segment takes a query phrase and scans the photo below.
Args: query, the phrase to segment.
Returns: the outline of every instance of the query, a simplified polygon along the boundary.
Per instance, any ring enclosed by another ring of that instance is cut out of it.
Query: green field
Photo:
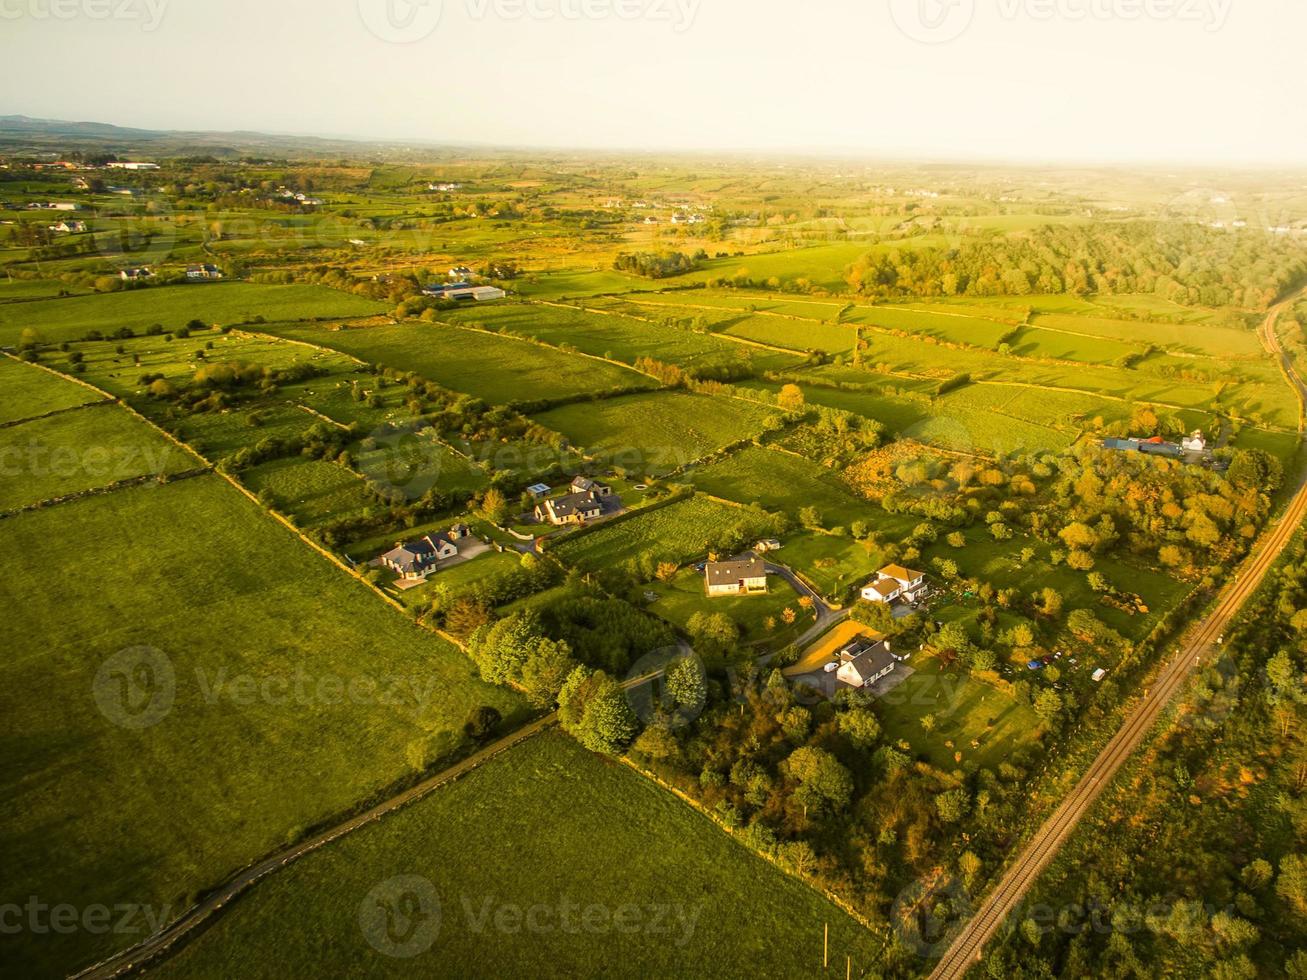
[[[429,432],[376,437],[377,447],[370,451],[364,450],[357,453],[356,464],[360,471],[383,487],[398,488],[410,499],[419,498],[431,488],[469,497],[488,483],[487,474],[471,461],[440,442]]]
[[[757,370],[778,369],[797,363],[798,358],[780,355],[725,340],[712,335],[611,313],[539,304],[499,304],[472,308],[443,315],[451,323],[475,325],[534,338],[555,346],[567,345],[588,354],[632,363],[645,356],[691,370],[717,365],[743,363]]]
[[[272,508],[290,517],[298,527],[309,528],[362,511],[376,502],[358,475],[338,463],[292,457],[269,461],[241,473],[242,482],[257,494],[267,494]]]
[[[90,389],[76,383],[56,377],[44,371],[8,358],[0,358],[0,425],[100,401],[103,397]]]
[[[182,329],[192,318],[211,324],[249,323],[260,317],[267,320],[364,316],[379,312],[384,306],[357,296],[314,285],[279,286],[229,282],[148,288],[109,294],[45,300],[31,303],[0,305],[0,344],[16,343],[23,329],[31,327],[47,342],[74,341],[94,329],[107,335],[124,327],[139,333],[158,323],[168,330]]]
[[[563,406],[534,416],[542,426],[562,433],[575,445],[633,473],[664,474],[742,440],[759,435],[772,419],[779,417],[776,410],[748,401],[665,391]]]
[[[115,404],[95,404],[76,410],[0,429],[0,511],[5,511],[139,477],[173,475],[201,467],[203,463]],[[57,393],[60,380],[50,376],[50,381]]]
[[[11,732],[4,770],[6,807],[0,821],[5,903],[36,895],[51,903],[139,903],[180,912],[202,890],[314,825],[342,812],[406,775],[461,748],[463,720],[477,704],[495,705],[508,717],[522,716],[516,695],[481,683],[463,654],[421,630],[311,551],[215,475],[160,486],[124,490],[0,521],[0,548],[6,556],[0,641],[6,650],[0,706]],[[141,937],[110,934],[42,935],[26,933],[7,939],[6,961],[25,975],[63,975]],[[49,557],[84,554],[87,560],[55,570]]]
[[[265,328],[280,335],[340,350],[369,362],[416,372],[453,391],[464,392],[496,405],[571,397],[581,394],[642,386],[653,387],[655,382],[633,371],[587,357],[571,354],[528,341],[445,325],[412,322],[396,326],[342,330],[286,325]]]
[[[424,801],[292,866],[240,901],[197,940],[151,973],[165,978],[372,976],[410,976],[415,969],[429,976],[788,977],[820,975],[824,930],[828,925],[831,963],[851,961],[855,977],[874,967],[882,942],[805,885],[747,851],[684,803],[620,764],[588,754],[562,735],[547,732]],[[374,909],[378,887],[398,876],[415,876],[430,882],[422,891],[440,911],[439,936],[419,935],[404,959],[389,954],[384,930],[363,932],[360,916]],[[560,928],[562,903],[596,907],[591,928]],[[534,931],[518,918],[496,928],[495,912],[537,908]],[[619,932],[610,917],[625,906],[630,920]]]
[[[567,538],[550,548],[550,552],[566,564],[589,571],[595,571],[614,566],[645,553],[655,554],[659,561],[670,561],[680,564],[705,555],[712,537],[750,518],[747,511],[696,496],[579,536]]]
[[[693,470],[689,476],[696,488],[713,495],[745,504],[757,504],[768,510],[783,512],[797,520],[799,511],[805,508],[815,508],[826,527],[846,526],[855,520],[865,520],[878,509],[857,498],[845,487],[837,471],[792,454],[758,446],[748,446],[730,457]]]

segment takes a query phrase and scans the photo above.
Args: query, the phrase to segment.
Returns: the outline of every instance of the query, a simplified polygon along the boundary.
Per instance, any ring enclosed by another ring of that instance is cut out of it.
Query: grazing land
[[[361,585],[316,555],[215,475],[158,486],[125,489],[0,521],[0,546],[6,556],[0,641],[15,654],[4,662],[0,709],[22,739],[10,739],[5,772],[7,806],[0,822],[7,903],[36,895],[51,903],[135,903],[180,913],[200,891],[320,822],[351,808],[392,783],[461,750],[463,721],[473,707],[493,704],[508,718],[521,717],[517,696],[479,681],[465,655],[397,615]],[[25,934],[7,939],[7,958],[30,975],[66,974],[140,937],[82,932],[74,936]],[[93,542],[92,572],[71,570],[51,557],[84,555]]]
[[[780,415],[773,408],[740,399],[714,398],[681,392],[658,392],[568,405],[536,415],[535,420],[545,427],[562,433],[575,445],[630,472],[663,475],[735,443],[761,435]]]
[[[815,892],[744,849],[706,818],[626,767],[591,755],[560,734],[546,732],[398,815],[307,859],[268,882],[182,953],[150,974],[179,980],[220,975],[314,977],[326,970],[381,976],[406,976],[414,965],[441,977],[500,974],[639,977],[680,973],[687,962],[723,962],[723,976],[800,976],[820,969],[824,931],[828,925],[831,960],[864,969],[874,962],[881,941]],[[380,884],[400,874],[429,880],[441,911],[440,935],[414,959],[397,959],[372,946],[360,927],[360,911]],[[488,972],[482,914],[507,908],[538,909],[536,920],[557,923],[564,904],[605,908],[608,925],[579,933],[558,928],[495,934],[494,970]],[[618,933],[610,917],[624,907],[647,928]],[[513,861],[486,862],[484,855],[512,852]]]
[[[494,405],[559,399],[626,388],[652,387],[654,383],[636,372],[591,358],[568,353],[524,340],[446,325],[414,323],[399,326],[350,329],[327,329],[319,327],[279,326],[268,328],[280,335],[340,350],[369,362],[414,371],[447,388],[481,398]]]
[[[8,358],[0,358],[0,425],[6,424],[100,401],[104,397],[89,389]]]

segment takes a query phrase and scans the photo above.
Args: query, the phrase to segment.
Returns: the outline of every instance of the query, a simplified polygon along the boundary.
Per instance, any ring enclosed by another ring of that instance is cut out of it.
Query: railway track
[[[952,942],[930,975],[932,980],[960,980],[979,960],[984,949],[1041,873],[1046,869],[1076,826],[1135,750],[1140,746],[1194,669],[1208,663],[1241,609],[1257,591],[1307,515],[1307,479],[1303,480],[1284,514],[1265,535],[1221,594],[1213,611],[1182,638],[1180,651],[1166,666],[1076,786],[1026,846],[973,917]],[[1263,330],[1269,353],[1286,361],[1286,374],[1301,399],[1307,404],[1307,389],[1285,356],[1275,334],[1276,320],[1292,299],[1274,307]]]

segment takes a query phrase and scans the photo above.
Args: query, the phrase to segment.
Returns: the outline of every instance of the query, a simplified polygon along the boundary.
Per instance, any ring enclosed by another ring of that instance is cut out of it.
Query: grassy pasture
[[[693,470],[690,475],[691,482],[701,491],[744,504],[757,504],[768,510],[783,512],[795,519],[801,509],[815,506],[827,526],[847,525],[856,520],[865,520],[872,506],[854,496],[839,479],[838,473],[810,460],[777,450],[755,446],[749,446],[728,458]]]
[[[384,977],[410,975],[414,967],[431,976],[684,976],[701,972],[708,962],[715,977],[816,975],[820,970],[824,927],[829,924],[831,963],[851,957],[855,972],[873,968],[882,943],[811,889],[738,846],[728,835],[673,796],[620,764],[588,754],[562,734],[546,732],[435,795],[298,863],[264,883],[179,954],[153,972],[171,980],[225,976],[312,978],[331,972]],[[377,885],[396,875],[418,875],[432,882],[442,910],[439,938],[414,960],[385,956],[369,944],[360,928],[360,911]],[[557,928],[559,903],[566,900],[609,910],[635,905],[647,927],[623,934],[611,928],[567,932]],[[492,952],[487,951],[485,929],[475,927],[487,903],[492,914],[505,906],[544,906],[551,929],[495,931]],[[645,916],[650,906],[670,908],[666,932]],[[681,929],[678,908],[698,927]]]
[[[40,369],[8,358],[0,357],[0,424],[33,418],[47,413],[89,404],[102,400],[102,396],[83,386],[54,376]]]
[[[725,334],[798,351],[816,350],[831,353],[845,353],[853,350],[856,334],[855,328],[815,320],[809,321],[777,316],[760,316],[744,314],[718,323],[716,329]]]
[[[1013,353],[1022,357],[1034,357],[1102,364],[1110,364],[1128,355],[1142,352],[1143,344],[1133,344],[1100,337],[1089,337],[1065,332],[1034,327],[1027,327],[1020,330],[1009,342]]]
[[[198,459],[176,446],[115,404],[100,404],[0,429],[0,486],[0,512],[142,476],[164,476],[191,470],[203,465]]]
[[[448,326],[413,322],[395,326],[335,330],[291,325],[264,328],[281,335],[342,351],[369,362],[414,371],[451,390],[467,393],[493,404],[509,404],[529,400],[559,398],[642,385],[653,386],[655,382],[633,371],[519,339]]]
[[[706,554],[710,541],[719,534],[749,518],[748,512],[699,496],[695,496],[578,537],[565,538],[548,550],[564,563],[589,572],[620,564],[645,553],[653,554],[659,560],[683,564]]]
[[[816,385],[804,385],[800,376],[799,385],[808,403],[846,411],[879,421],[892,433],[903,433],[930,416],[930,406],[914,400],[903,399],[868,391],[843,390]],[[778,394],[783,385],[779,383],[763,382],[747,382],[744,386]]]
[[[848,315],[848,322],[933,336],[946,341],[985,347],[994,347],[1000,338],[1012,330],[1012,325],[987,318],[911,308],[896,308],[872,306],[859,306]]]
[[[1072,336],[1079,335],[1115,340],[1138,346],[1151,343],[1171,351],[1222,358],[1233,357],[1261,358],[1265,353],[1254,331],[1200,322],[1168,323],[1163,322],[1123,320],[1100,316],[1040,314],[1032,318],[1033,325],[1048,331],[1062,331]]]
[[[775,560],[801,574],[825,597],[838,600],[854,587],[863,586],[884,563],[880,553],[849,537],[811,533],[804,533],[786,539],[782,550],[774,556]],[[878,512],[878,520],[868,522],[878,531],[889,537],[899,537],[908,533],[914,525],[911,520]]]
[[[603,313],[541,305],[500,304],[455,311],[444,316],[448,322],[482,326],[492,330],[503,329],[557,346],[567,344],[585,353],[632,363],[644,356],[690,369],[715,364],[759,360],[762,368],[781,367],[798,362],[798,358],[779,356],[706,334],[648,322],[613,313]]]
[[[765,406],[738,399],[714,398],[677,391],[662,391],[564,406],[537,415],[534,419],[547,428],[563,433],[572,443],[633,472],[661,475],[741,440],[760,434],[777,412]]]
[[[364,316],[382,311],[385,305],[318,285],[270,285],[222,282],[146,288],[108,294],[45,300],[31,303],[0,305],[0,343],[15,344],[24,328],[32,327],[48,342],[76,340],[94,328],[108,334],[125,326],[139,333],[156,323],[168,330],[181,329],[192,319],[221,324],[247,323],[260,316],[267,320],[299,318]]]
[[[57,298],[64,295],[87,295],[91,290],[57,280],[49,279],[27,280],[7,280],[0,280],[0,303],[39,299]]]
[[[441,443],[428,432],[379,439],[376,449],[358,451],[355,462],[359,470],[382,486],[401,488],[409,499],[420,498],[429,488],[436,487],[444,491],[471,495],[488,483],[487,474],[464,456],[460,455]]]
[[[240,479],[255,493],[269,495],[273,509],[290,517],[298,527],[312,528],[336,519],[358,513],[375,504],[375,500],[357,475],[345,467],[333,462],[294,457],[272,460],[243,472]]]
[[[460,746],[465,715],[477,704],[495,705],[508,717],[521,717],[521,704],[513,693],[481,683],[464,655],[412,624],[304,546],[219,478],[210,475],[158,487],[134,488],[0,521],[0,548],[7,557],[0,639],[6,649],[0,707],[9,724],[2,778],[8,804],[0,818],[5,903],[37,894],[50,903],[142,903],[181,911],[196,893],[310,827]],[[7,961],[26,975],[64,974],[141,937],[81,932],[71,936],[25,934],[7,939]],[[48,556],[83,551],[93,541],[94,560],[53,571]],[[132,718],[158,722],[148,727],[123,727]],[[120,650],[159,650],[159,654],[120,655]]]

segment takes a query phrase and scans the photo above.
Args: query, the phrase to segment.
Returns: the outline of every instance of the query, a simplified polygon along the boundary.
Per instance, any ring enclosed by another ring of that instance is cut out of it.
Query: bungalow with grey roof
[[[535,516],[537,521],[543,522],[547,521],[557,527],[572,524],[583,524],[587,521],[596,519],[602,516],[603,508],[599,495],[592,491],[587,491],[568,494],[558,498],[544,501],[535,508]]]

